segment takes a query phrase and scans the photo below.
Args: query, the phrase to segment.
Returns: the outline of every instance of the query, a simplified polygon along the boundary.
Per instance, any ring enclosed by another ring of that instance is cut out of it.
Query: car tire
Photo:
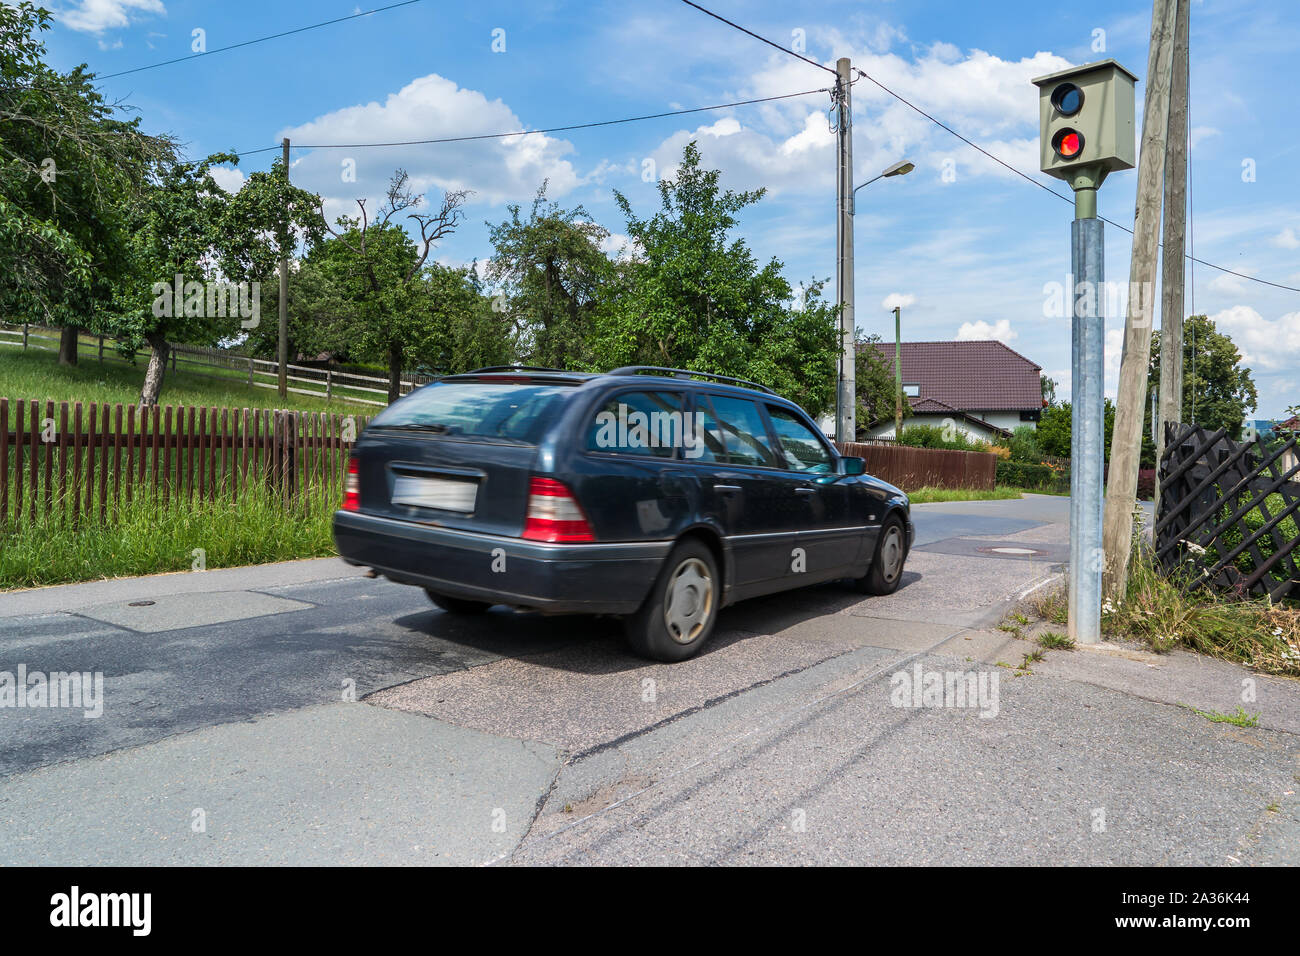
[[[461,615],[474,615],[486,612],[492,605],[487,602],[465,599],[442,594],[429,589],[424,590],[433,604],[446,612]]]
[[[716,621],[722,594],[721,580],[713,552],[700,540],[688,539],[678,544],[667,557],[641,608],[624,619],[625,637],[630,648],[638,655],[662,662],[678,662],[691,657],[701,649],[710,637]]]
[[[897,514],[891,514],[881,526],[871,564],[866,574],[854,581],[857,589],[868,594],[880,596],[894,593],[900,585],[907,554],[907,536],[903,522]]]

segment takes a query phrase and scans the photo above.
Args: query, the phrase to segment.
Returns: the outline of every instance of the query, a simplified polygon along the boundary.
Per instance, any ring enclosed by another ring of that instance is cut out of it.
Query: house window
[[[903,392],[906,397],[919,397],[920,393],[920,388],[919,384],[905,384],[903,386]]]

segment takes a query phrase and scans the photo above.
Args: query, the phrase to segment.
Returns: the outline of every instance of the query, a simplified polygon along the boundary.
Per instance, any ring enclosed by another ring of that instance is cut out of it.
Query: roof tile
[[[935,400],[962,411],[1024,411],[1042,409],[1042,395],[1040,377],[1041,367],[999,341],[901,342],[903,383],[920,385],[920,400]],[[892,374],[894,362],[894,344],[881,342],[874,345]]]

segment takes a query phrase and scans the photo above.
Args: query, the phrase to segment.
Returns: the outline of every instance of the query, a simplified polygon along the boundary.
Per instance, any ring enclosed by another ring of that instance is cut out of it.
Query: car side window
[[[596,411],[588,427],[586,447],[589,451],[673,459],[677,448],[683,444],[682,394],[674,392],[650,391],[631,391],[614,394]]]
[[[768,442],[766,429],[759,409],[752,401],[715,395],[711,399],[725,438],[729,462],[735,464],[777,467],[777,459]]]
[[[694,427],[688,430],[683,456],[688,460],[727,463],[727,457],[725,436],[716,414],[707,396],[698,392],[695,397],[695,420],[690,424]]]
[[[768,405],[767,410],[780,444],[780,450],[784,465],[789,470],[826,474],[834,472],[834,459],[822,440],[798,417],[787,409],[776,406]]]

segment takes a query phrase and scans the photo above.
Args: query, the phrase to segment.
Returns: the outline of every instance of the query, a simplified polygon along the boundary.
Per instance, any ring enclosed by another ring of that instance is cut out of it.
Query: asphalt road
[[[671,666],[643,662],[623,650],[615,622],[494,612],[462,620],[433,609],[421,591],[373,579],[331,560],[77,585],[0,596],[0,670],[103,672],[103,714],[89,719],[77,708],[0,709],[0,843],[9,862],[111,863],[1036,862],[1296,862],[1300,837],[1295,806],[1300,700],[1295,683],[1258,678],[1259,729],[1209,724],[1179,704],[1232,711],[1245,673],[1184,654],[1157,658],[1134,651],[1055,653],[1024,678],[997,664],[1019,660],[1024,646],[992,626],[1019,595],[1051,583],[1063,557],[1068,499],[1037,496],[1017,501],[917,506],[918,542],[899,593],[872,600],[833,584],[752,601],[724,611],[713,644],[695,660]],[[895,674],[961,672],[997,681],[996,715],[962,707],[900,708],[893,696]]]

